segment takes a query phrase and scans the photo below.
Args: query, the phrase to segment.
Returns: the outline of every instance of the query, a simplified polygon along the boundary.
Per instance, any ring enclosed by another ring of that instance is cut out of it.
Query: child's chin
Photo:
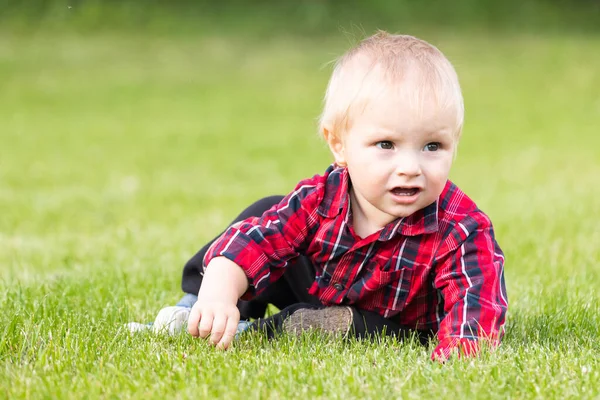
[[[410,207],[409,209],[405,209],[401,211],[394,212],[392,215],[393,215],[397,218],[396,219],[400,218],[404,218],[409,216],[413,214],[417,211],[417,208]]]
[[[391,217],[390,222],[402,218],[408,217],[413,214],[421,208],[418,203],[414,203],[409,205],[402,205],[396,204],[390,205],[384,212]]]

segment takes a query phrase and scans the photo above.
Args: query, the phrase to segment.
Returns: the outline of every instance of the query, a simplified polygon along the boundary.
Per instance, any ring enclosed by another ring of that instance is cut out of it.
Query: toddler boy
[[[378,32],[339,58],[327,88],[319,129],[329,146],[335,161],[323,174],[301,181],[288,196],[263,199],[240,216],[223,234],[200,251],[185,267],[183,285],[188,304],[183,304],[181,316],[179,326],[187,317],[189,334],[208,339],[220,348],[227,348],[233,340],[241,319],[263,317],[266,304],[271,302],[283,310],[278,314],[251,324],[272,334],[281,331],[299,332],[310,327],[345,335],[363,336],[383,332],[402,336],[413,333],[423,340],[436,333],[438,342],[432,357],[446,360],[454,350],[467,355],[476,353],[482,340],[496,346],[502,338],[507,302],[503,272],[504,256],[495,239],[491,221],[448,177],[462,129],[464,111],[462,95],[454,68],[437,48],[415,37]],[[174,308],[167,308],[162,314],[172,314]]]

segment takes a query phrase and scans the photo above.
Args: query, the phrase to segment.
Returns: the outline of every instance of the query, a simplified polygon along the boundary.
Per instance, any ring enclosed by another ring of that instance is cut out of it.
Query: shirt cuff
[[[430,357],[434,361],[444,362],[453,356],[457,356],[458,358],[465,357],[471,357],[477,355],[480,349],[479,340],[449,337],[442,340],[435,349]]]

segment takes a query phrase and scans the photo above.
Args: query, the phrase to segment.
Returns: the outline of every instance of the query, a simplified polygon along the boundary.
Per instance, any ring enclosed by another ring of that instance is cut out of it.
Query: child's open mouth
[[[405,196],[409,197],[418,194],[421,189],[420,188],[412,187],[397,187],[391,190],[394,195],[401,196]]]

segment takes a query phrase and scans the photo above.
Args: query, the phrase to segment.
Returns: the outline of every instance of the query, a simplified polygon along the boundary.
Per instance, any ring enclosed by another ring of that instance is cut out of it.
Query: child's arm
[[[449,358],[452,352],[458,350],[459,355],[472,355],[479,351],[481,342],[486,342],[494,347],[498,345],[503,334],[506,310],[508,305],[504,280],[504,255],[495,240],[491,223],[485,214],[478,212],[469,215],[459,223],[450,242],[456,240],[455,244],[450,244],[447,251],[439,261],[440,265],[436,271],[435,286],[440,290],[444,300],[444,308],[445,316],[440,324],[438,334],[439,343],[431,358],[443,360]]]
[[[223,235],[214,242],[206,253],[204,261],[207,265],[197,301],[193,308],[188,321],[188,331],[194,336],[206,337],[210,335],[210,342],[226,349],[234,337],[240,316],[236,304],[240,297],[247,299],[259,293],[282,275],[289,259],[294,257],[308,246],[319,222],[318,207],[322,199],[325,177],[316,176],[302,182],[278,204],[274,206],[260,217],[253,217],[236,223],[226,230]]]
[[[293,192],[284,197],[281,202],[275,205],[260,217],[253,217],[236,223],[229,228],[219,239],[214,242],[207,252],[204,261],[208,266],[214,257],[224,257],[242,268],[248,280],[248,289],[241,298],[248,300],[259,294],[282,276],[289,260],[297,256],[308,248],[319,225],[320,218],[318,209],[323,196],[324,181],[326,177],[317,176],[299,183]]]
[[[224,257],[217,257],[212,260],[205,270],[203,281],[198,296],[198,300],[192,308],[188,321],[188,331],[192,336],[204,338],[210,335],[210,342],[218,347],[226,349],[234,339],[240,315],[236,304],[239,298],[248,288],[248,283],[245,272],[236,264]]]

